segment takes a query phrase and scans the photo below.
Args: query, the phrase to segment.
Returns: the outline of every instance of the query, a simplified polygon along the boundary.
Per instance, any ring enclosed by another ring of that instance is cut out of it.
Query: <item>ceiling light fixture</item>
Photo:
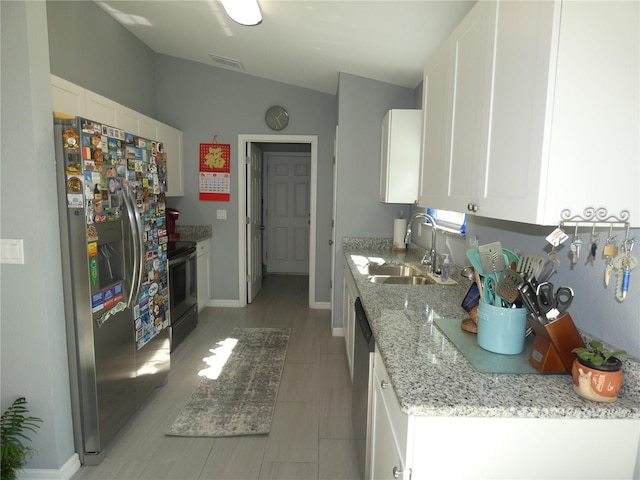
[[[261,23],[262,17],[257,0],[220,0],[227,14],[236,22],[242,25],[251,26]]]

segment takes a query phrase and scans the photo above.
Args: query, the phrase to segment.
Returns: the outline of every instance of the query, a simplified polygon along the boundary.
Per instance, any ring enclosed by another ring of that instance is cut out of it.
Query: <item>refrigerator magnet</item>
[[[79,193],[67,193],[67,204],[68,208],[82,208],[83,206],[83,195]]]
[[[90,242],[97,242],[98,240],[98,233],[96,228],[95,225],[91,225],[87,227],[86,232],[87,240]]]
[[[69,128],[63,134],[64,144],[64,148],[69,149],[75,149],[79,148],[79,136],[77,132],[73,129]]]

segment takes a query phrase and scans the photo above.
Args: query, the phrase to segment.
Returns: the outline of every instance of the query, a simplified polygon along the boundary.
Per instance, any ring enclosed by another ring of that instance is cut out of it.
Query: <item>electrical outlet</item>
[[[217,212],[217,219],[221,219],[222,220],[227,219],[227,210],[225,209],[218,209]]]

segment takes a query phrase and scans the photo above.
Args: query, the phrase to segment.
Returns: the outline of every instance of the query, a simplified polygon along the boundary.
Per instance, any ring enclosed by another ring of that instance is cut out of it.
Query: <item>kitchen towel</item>
[[[393,251],[406,251],[406,245],[404,241],[406,230],[407,224],[407,220],[403,218],[394,219],[393,247]]]

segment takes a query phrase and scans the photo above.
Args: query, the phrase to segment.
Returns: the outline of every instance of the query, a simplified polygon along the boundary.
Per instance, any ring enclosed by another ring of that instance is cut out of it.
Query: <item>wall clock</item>
[[[265,115],[265,122],[269,128],[276,131],[283,130],[288,124],[289,119],[289,115],[287,111],[281,106],[271,106],[267,111]]]

